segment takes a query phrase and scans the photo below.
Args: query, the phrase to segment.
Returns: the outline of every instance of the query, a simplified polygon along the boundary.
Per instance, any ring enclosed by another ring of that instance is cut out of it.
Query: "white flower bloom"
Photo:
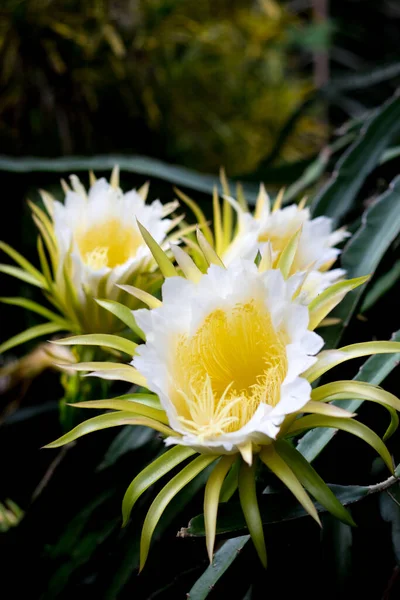
[[[143,224],[159,244],[163,243],[171,226],[171,220],[163,218],[177,205],[165,207],[157,200],[147,206],[143,197],[135,190],[125,193],[117,186],[110,184],[104,179],[96,180],[87,193],[76,177],[71,177],[73,189],[66,192],[65,203],[54,202],[54,229],[59,251],[59,281],[63,281],[62,272],[66,260],[71,260],[72,264],[71,278],[82,302],[86,293],[95,296],[101,292],[102,297],[113,298],[119,293],[115,283],[124,283],[131,274],[137,274],[155,267],[150,250],[144,242],[137,225],[137,220]]]
[[[146,379],[148,388],[158,394],[171,426],[180,436],[168,438],[167,443],[188,445],[202,452],[232,453],[249,441],[266,443],[277,436],[285,416],[300,410],[310,399],[311,386],[300,374],[316,362],[314,356],[324,344],[322,338],[308,329],[308,308],[291,299],[299,278],[293,277],[286,282],[279,270],[270,270],[260,273],[252,261],[238,259],[226,269],[213,264],[197,283],[178,277],[167,278],[162,288],[163,302],[161,307],[151,310],[136,310],[134,314],[138,324],[146,335],[146,344],[139,346],[132,364]]]
[[[327,217],[319,217],[311,220],[309,208],[300,208],[296,205],[291,205],[271,212],[266,202],[258,212],[257,217],[243,211],[237,206],[239,229],[237,234],[222,256],[224,264],[228,265],[233,260],[238,257],[254,260],[259,250],[262,255],[268,242],[271,246],[273,263],[275,267],[282,252],[290,240],[301,227],[302,229],[296,254],[291,269],[291,273],[309,271],[309,275],[303,288],[304,293],[302,297],[303,301],[307,303],[334,282],[346,273],[341,269],[328,270],[335,261],[340,252],[334,245],[340,242],[349,235],[343,230],[332,231],[332,220]]]

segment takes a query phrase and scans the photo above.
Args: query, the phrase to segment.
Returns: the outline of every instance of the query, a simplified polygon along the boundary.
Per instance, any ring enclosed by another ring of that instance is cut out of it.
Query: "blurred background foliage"
[[[202,170],[214,170],[222,164],[228,165],[231,174],[250,172],[271,152],[279,132],[289,117],[312,89],[312,75],[301,72],[299,61],[292,49],[302,43],[306,20],[273,0],[250,2],[246,0],[140,0],[5,0],[0,9],[0,79],[3,89],[0,105],[0,144],[8,153],[44,155],[125,151],[152,155]],[[282,157],[289,160],[310,156],[326,137],[316,109],[310,113],[301,115],[282,150]],[[312,34],[304,42],[312,45]]]
[[[172,183],[184,188],[209,214],[210,192],[221,165],[242,182],[250,201],[260,180],[273,191],[286,184],[286,200],[295,201],[305,193],[319,198],[319,209],[359,231],[362,213],[386,190],[400,170],[400,99],[379,109],[397,90],[400,82],[400,4],[393,0],[190,0],[4,0],[0,1],[0,175],[4,203],[0,236],[35,263],[36,236],[25,199],[38,200],[37,187],[51,190],[60,197],[59,177],[77,171],[87,184],[87,169],[108,176],[116,155],[120,155],[122,187],[129,190],[151,179],[150,198],[173,199]],[[57,403],[64,393],[58,373],[49,370],[43,350],[32,343],[0,359],[8,366],[0,383],[0,451],[0,553],[3,557],[1,596],[20,597],[28,585],[30,598],[180,599],[190,592],[193,599],[264,600],[266,591],[293,599],[302,588],[310,599],[359,597],[394,600],[400,596],[399,492],[374,494],[351,508],[359,527],[351,532],[327,518],[323,535],[305,519],[266,526],[271,565],[266,573],[260,568],[248,543],[224,578],[221,564],[214,574],[215,589],[193,592],[194,584],[208,567],[203,540],[177,539],[175,533],[202,509],[197,480],[165,514],[146,570],[137,577],[138,533],[154,490],[145,495],[128,528],[120,530],[120,504],[123,492],[136,473],[162,450],[161,440],[138,428],[103,432],[59,453],[39,449],[65,429]],[[360,261],[376,274],[343,335],[342,344],[376,338],[387,339],[400,327],[398,316],[400,241],[400,217],[378,213],[368,237],[375,240],[372,252],[359,245],[346,253],[355,276]],[[387,474],[360,442],[339,433],[315,461],[325,480],[346,485],[383,481]],[[35,317],[3,304],[1,334],[2,340],[36,323]],[[381,434],[387,424],[378,407],[362,407],[362,421]],[[30,295],[29,287],[3,275],[3,295]],[[399,395],[398,370],[385,381],[385,388]],[[399,433],[389,444],[398,460]],[[35,355],[13,362],[28,350],[43,356],[40,362]],[[358,363],[341,374],[351,378],[357,373]],[[310,585],[310,556],[315,569],[314,586]],[[363,133],[370,118],[375,119],[367,136]],[[193,171],[172,167],[169,163],[190,167]],[[383,244],[390,226],[392,238]]]

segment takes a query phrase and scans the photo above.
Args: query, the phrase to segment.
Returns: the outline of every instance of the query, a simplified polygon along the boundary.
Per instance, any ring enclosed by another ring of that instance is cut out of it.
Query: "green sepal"
[[[55,341],[54,343],[61,345],[90,345],[104,347],[114,349],[125,353],[130,356],[134,356],[137,346],[137,344],[132,341],[117,335],[105,334],[88,334],[84,335],[79,335]]]
[[[263,566],[267,568],[267,555],[262,522],[259,509],[256,492],[255,472],[257,462],[255,459],[250,466],[242,460],[238,480],[239,494],[240,502],[247,526],[258,555]]]
[[[297,434],[306,430],[322,427],[338,429],[345,431],[354,435],[363,440],[375,449],[385,463],[392,474],[394,473],[392,461],[390,454],[386,446],[376,433],[365,425],[353,419],[342,419],[330,417],[326,417],[321,415],[309,415],[296,420],[289,428],[287,433]]]
[[[81,423],[73,429],[56,440],[44,446],[44,448],[56,448],[62,446],[90,433],[111,427],[127,425],[144,425],[162,433],[164,436],[176,435],[174,431],[165,425],[155,420],[140,416],[133,416],[131,412],[123,411],[118,411],[97,416]]]
[[[348,525],[356,526],[350,514],[335,496],[332,491],[305,458],[285,440],[278,440],[275,446],[278,453],[281,457],[290,467],[300,482],[311,495],[334,516]]]
[[[34,339],[41,336],[48,335],[65,329],[65,327],[57,323],[51,322],[33,326],[18,334],[10,338],[0,345],[0,353],[3,353],[17,346],[26,342]]]
[[[210,563],[212,562],[217,518],[218,506],[220,499],[220,492],[225,478],[235,459],[235,455],[226,455],[221,458],[210,475],[206,484],[204,498],[204,512],[206,535],[206,544]]]
[[[123,527],[127,524],[129,518],[132,510],[135,504],[139,498],[147,489],[179,464],[196,453],[193,449],[185,446],[177,446],[173,447],[152,462],[137,475],[126,490],[122,503],[122,509]]]
[[[266,446],[260,451],[260,458],[264,463],[284,484],[293,494],[299,502],[312,518],[321,526],[321,523],[315,506],[297,477],[293,471],[283,458],[277,453],[273,444]]]
[[[167,506],[180,490],[182,489],[217,458],[217,456],[209,455],[201,455],[197,457],[185,467],[174,477],[170,481],[158,494],[150,507],[145,519],[142,531],[140,546],[140,572],[143,568],[147,559],[153,533],[158,522]]]
[[[95,299],[98,305],[102,307],[107,310],[115,316],[135,333],[141,339],[145,339],[145,336],[143,332],[138,326],[130,308],[118,302],[113,300],[101,299]]]

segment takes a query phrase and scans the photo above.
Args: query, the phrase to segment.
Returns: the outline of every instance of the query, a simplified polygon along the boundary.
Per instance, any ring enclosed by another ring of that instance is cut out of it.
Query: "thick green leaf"
[[[381,107],[369,121],[365,128],[354,143],[341,158],[337,164],[332,178],[316,197],[313,203],[313,212],[314,216],[324,215],[333,218],[334,224],[347,213],[369,173],[375,168],[383,152],[394,138],[400,131],[400,98],[394,97]]]
[[[391,529],[392,545],[397,562],[400,563],[400,487],[398,483],[386,493],[382,493],[379,498],[381,516],[386,522],[390,524]]]
[[[348,277],[356,277],[373,273],[390,245],[400,232],[400,177],[397,177],[390,185],[388,190],[377,199],[364,213],[361,226],[348,243],[342,255],[341,262],[342,266],[346,271]],[[360,298],[362,290],[354,290],[338,308],[336,316],[343,319],[343,324],[347,325]]]
[[[390,245],[400,232],[400,177],[397,177],[390,185],[389,189],[376,200],[363,214],[361,225],[349,241],[344,250],[341,259],[341,264],[347,273],[347,277],[352,278],[373,274]],[[359,288],[350,292],[331,315],[341,320],[340,324],[330,327],[324,336],[327,348],[336,346],[345,328],[348,324],[360,299],[363,290]]]
[[[387,355],[387,354],[376,355],[369,358],[363,365],[354,379],[358,381],[368,382],[376,385],[380,384],[398,364],[400,360],[400,353]],[[297,448],[306,459],[310,462],[316,458],[337,432],[333,429],[316,429],[304,435],[298,443]],[[359,400],[350,400],[346,402],[340,402],[340,406],[351,412],[355,412],[363,402]],[[393,334],[391,341],[400,342],[400,330]]]
[[[143,426],[137,426],[134,428],[126,425],[115,437],[106,452],[103,459],[95,471],[101,471],[111,467],[123,456],[127,453],[138,450],[144,446],[150,444],[155,435],[153,430]]]
[[[362,313],[366,312],[383,296],[393,287],[400,277],[400,260],[397,260],[390,270],[375,281],[368,292],[366,294],[361,307],[361,311]]]
[[[329,95],[331,89],[334,92],[356,90],[364,89],[391,79],[400,75],[400,62],[394,62],[385,65],[381,65],[375,68],[359,73],[354,73],[333,79],[323,88],[323,92]]]
[[[123,525],[126,525],[134,505],[141,495],[152,485],[179,464],[191,456],[195,455],[195,451],[188,447],[182,446],[174,446],[152,462],[135,477],[127,489],[123,498],[122,507]]]
[[[0,346],[0,354],[5,352],[17,346],[26,342],[34,339],[38,337],[51,334],[59,331],[66,328],[56,323],[51,322],[49,323],[45,323],[34,326],[10,338],[2,344]]]
[[[89,561],[99,546],[118,526],[118,519],[111,516],[106,520],[98,518],[98,508],[102,509],[113,493],[108,491],[98,496],[71,520],[53,545],[46,547],[45,559],[53,561],[55,569],[50,576],[42,596],[42,600],[52,600],[64,592],[71,578],[77,570]]]
[[[209,566],[196,582],[186,597],[191,600],[204,600],[212,590],[214,586],[220,578],[234,561],[245,545],[251,539],[249,535],[237,537],[227,540],[219,550],[215,553],[212,564]]]
[[[324,554],[327,571],[327,576],[331,582],[330,589],[333,598],[342,598],[346,597],[348,589],[346,582],[351,572],[352,556],[352,548],[353,532],[350,526],[333,518],[329,515],[325,515],[323,523],[323,527],[321,533],[321,551]]]
[[[119,165],[121,171],[131,172],[153,177],[174,183],[190,189],[211,193],[215,185],[222,191],[218,175],[202,174],[184,167],[169,164],[156,159],[142,156],[107,155],[90,157],[79,156],[48,159],[25,157],[14,157],[0,156],[0,171],[5,171],[21,173],[40,172],[56,172],[65,173],[83,171],[102,171],[112,169],[115,165]],[[255,199],[257,195],[257,187],[247,183],[245,187],[246,195]]]

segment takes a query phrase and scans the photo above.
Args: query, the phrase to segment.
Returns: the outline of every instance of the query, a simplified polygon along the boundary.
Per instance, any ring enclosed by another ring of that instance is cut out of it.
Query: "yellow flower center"
[[[103,267],[108,267],[113,268],[126,262],[127,260],[135,255],[138,249],[143,243],[139,233],[132,227],[127,227],[122,224],[120,220],[114,218],[81,231],[76,235],[76,239],[82,258],[87,265],[94,269],[99,269]]]
[[[275,407],[280,398],[280,388],[287,371],[286,344],[284,332],[275,331],[269,314],[265,307],[255,302],[239,304],[229,311],[217,310],[210,314],[192,337],[181,335],[177,341],[174,365],[174,388],[171,394],[179,418],[189,431],[201,437],[214,437],[222,434],[239,430],[251,419],[261,402]]]

